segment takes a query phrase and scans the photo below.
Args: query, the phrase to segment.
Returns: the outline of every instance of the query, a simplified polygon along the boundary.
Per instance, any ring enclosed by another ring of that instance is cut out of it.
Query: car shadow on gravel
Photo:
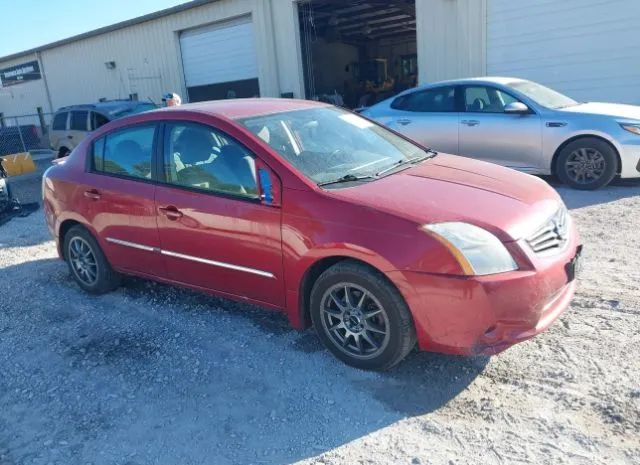
[[[443,406],[465,389],[484,369],[491,358],[485,356],[465,357],[425,352],[421,352],[415,349],[399,365],[388,371],[379,374],[380,379],[378,383],[353,381],[358,389],[368,393],[390,411],[406,416],[414,416],[429,413]],[[214,308],[218,311],[244,317],[269,336],[294,335],[294,340],[290,347],[299,352],[310,354],[324,352],[327,358],[331,356],[322,345],[313,328],[299,333],[291,328],[284,314],[268,310],[255,306],[215,297],[205,294],[135,278],[127,278],[123,284],[124,293],[131,298],[148,298],[159,299],[171,305],[189,301],[189,306],[196,306],[202,308]],[[354,369],[354,372],[366,373]]]
[[[417,416],[432,412],[445,405],[468,387],[483,371],[491,358],[485,356],[465,357],[415,351],[403,362],[392,370],[382,375],[383,382],[372,385],[364,384],[363,388],[369,391],[374,398],[391,410],[407,416]]]
[[[640,179],[614,179],[610,185],[595,191],[584,191],[573,189],[564,185],[556,178],[552,176],[541,176],[541,178],[558,191],[566,205],[570,210],[582,208],[600,204],[614,202],[621,199],[640,196]]]

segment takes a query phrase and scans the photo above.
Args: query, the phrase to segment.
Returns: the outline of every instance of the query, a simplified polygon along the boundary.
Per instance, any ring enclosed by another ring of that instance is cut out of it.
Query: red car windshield
[[[353,113],[334,107],[316,108],[279,113],[239,120],[249,130],[268,144],[302,173],[317,183],[324,183],[345,175],[357,177],[372,176],[404,161],[423,157],[427,154],[424,149]]]

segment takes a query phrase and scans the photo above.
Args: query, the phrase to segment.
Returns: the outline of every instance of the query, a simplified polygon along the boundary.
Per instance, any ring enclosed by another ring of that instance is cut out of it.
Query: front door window
[[[212,193],[225,194],[252,199],[258,199],[255,161],[253,155],[238,143],[207,126],[190,123],[175,123],[167,126],[165,133],[165,178],[168,183],[183,187],[207,191]]]
[[[470,86],[465,88],[464,95],[465,111],[477,113],[504,113],[504,109],[508,104],[519,101],[516,98],[496,88],[484,86]]]

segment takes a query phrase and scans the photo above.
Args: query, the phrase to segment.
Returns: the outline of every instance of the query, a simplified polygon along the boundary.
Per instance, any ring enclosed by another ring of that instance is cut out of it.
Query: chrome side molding
[[[106,240],[108,242],[119,245],[132,248],[146,251],[151,252],[158,252],[159,249],[141,244],[122,240],[109,237],[107,237]]]
[[[106,241],[111,243],[144,251],[160,253],[163,255],[218,267],[252,274],[268,278],[275,278],[274,274],[266,271],[238,265],[203,258],[179,253],[152,247],[141,244],[108,237],[107,236]]]

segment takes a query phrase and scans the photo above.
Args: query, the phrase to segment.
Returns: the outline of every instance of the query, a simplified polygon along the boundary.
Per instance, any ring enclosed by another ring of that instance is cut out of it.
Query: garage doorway
[[[415,0],[360,0],[349,2],[338,0],[308,0],[298,4],[302,57],[306,95],[308,99],[324,101],[349,108],[358,108],[372,105],[408,88],[416,86],[418,79]]]
[[[179,36],[185,81],[189,102],[235,98],[246,98],[260,96],[254,27],[250,16],[239,19],[185,31]]]

